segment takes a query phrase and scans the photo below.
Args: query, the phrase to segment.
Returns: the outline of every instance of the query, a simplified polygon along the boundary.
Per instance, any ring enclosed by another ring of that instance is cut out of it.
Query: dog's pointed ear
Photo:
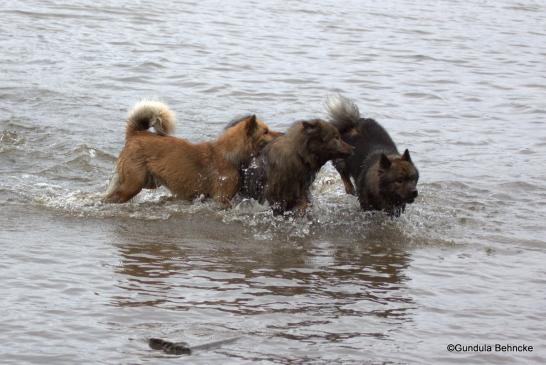
[[[304,131],[307,134],[312,134],[316,133],[319,129],[319,122],[316,120],[312,120],[308,121],[303,121],[302,123]]]
[[[406,149],[403,154],[401,159],[409,162],[412,162],[409,151],[410,150]]]
[[[246,130],[248,135],[252,135],[254,133],[258,126],[256,116],[255,114],[254,114],[249,117],[247,122],[246,125]]]
[[[384,171],[389,169],[392,163],[387,156],[383,152],[380,157],[379,166],[380,164],[380,169]]]

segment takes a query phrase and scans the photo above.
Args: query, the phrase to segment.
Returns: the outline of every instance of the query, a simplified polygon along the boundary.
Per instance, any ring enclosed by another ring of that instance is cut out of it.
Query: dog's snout
[[[413,190],[412,192],[411,190],[411,195],[414,199],[415,198],[418,196],[418,192],[417,190]]]
[[[355,149],[354,147],[346,143],[343,143],[342,146],[341,151],[349,155],[353,154],[353,153]]]

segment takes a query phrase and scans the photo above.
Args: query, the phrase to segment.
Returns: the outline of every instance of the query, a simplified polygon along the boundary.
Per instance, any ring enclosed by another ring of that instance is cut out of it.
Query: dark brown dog
[[[362,210],[382,210],[391,215],[398,216],[405,210],[406,204],[413,203],[418,194],[416,186],[419,177],[419,173],[412,161],[408,149],[400,156],[395,144],[385,130],[374,119],[361,118],[358,108],[352,101],[341,96],[328,98],[327,107],[332,124],[336,126],[340,132],[344,141],[355,147],[355,153],[347,158],[334,161],[334,165],[340,174],[347,193],[355,195],[355,191],[351,178],[355,181],[357,194]]]
[[[309,204],[309,190],[316,174],[327,161],[336,158],[346,157],[351,154],[353,148],[341,140],[338,130],[330,124],[318,119],[306,121],[300,121],[293,124],[286,134],[277,138],[267,145],[244,173],[244,181],[241,195],[251,197],[262,203],[267,199],[275,215],[295,209],[302,215]]]
[[[144,188],[152,189],[164,184],[178,199],[191,200],[200,196],[210,197],[227,207],[240,186],[239,170],[269,142],[280,134],[270,131],[266,124],[256,119],[255,114],[238,119],[227,126],[222,135],[215,140],[196,144],[168,135],[174,131],[174,116],[167,106],[161,102],[146,101],[136,104],[128,116],[125,145],[119,156],[115,172],[105,196],[105,202],[120,203],[128,201]],[[146,131],[153,126],[157,133]]]

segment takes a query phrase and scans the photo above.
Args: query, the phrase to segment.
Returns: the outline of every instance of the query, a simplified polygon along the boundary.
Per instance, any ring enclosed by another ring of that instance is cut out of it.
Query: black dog
[[[407,149],[400,155],[395,144],[387,132],[374,119],[361,118],[357,105],[345,97],[338,95],[328,99],[326,105],[332,124],[338,128],[344,141],[355,147],[355,152],[351,156],[333,161],[334,165],[341,176],[347,193],[355,195],[355,191],[351,178],[355,181],[357,194],[362,210],[382,210],[391,215],[398,216],[405,210],[406,204],[413,203],[418,194],[416,187],[419,175]]]
[[[251,197],[262,203],[267,199],[275,215],[296,209],[299,214],[303,214],[309,204],[309,190],[315,178],[316,174],[327,161],[336,158],[342,158],[350,155],[353,149],[350,145],[342,141],[339,131],[333,125],[318,119],[295,122],[289,129],[286,134],[276,138],[265,147],[249,167],[243,171],[243,185],[240,192],[244,196]]]

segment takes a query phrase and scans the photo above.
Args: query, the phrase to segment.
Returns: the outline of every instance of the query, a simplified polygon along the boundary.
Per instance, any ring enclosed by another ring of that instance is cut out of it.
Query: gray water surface
[[[546,127],[546,4],[538,1],[323,1],[319,4],[290,1],[115,1],[9,1],[0,3],[0,306],[0,354],[3,364],[223,364],[546,364],[546,227]],[[355,99],[364,115],[378,119],[402,149],[409,148],[420,171],[420,197],[399,220],[360,212],[355,198],[346,194],[332,165],[325,165],[313,187],[313,206],[306,218],[277,218],[257,202],[237,200],[232,210],[222,210],[212,202],[176,202],[165,189],[143,192],[127,205],[108,205],[100,202],[123,142],[126,110],[142,98],[159,98],[177,112],[177,135],[195,141],[214,138],[231,118],[251,111],[279,131],[301,118],[324,117],[325,96],[338,92]],[[148,348],[147,339],[156,336],[195,345],[242,335],[238,341],[180,359]],[[534,345],[534,352],[448,352],[447,344],[498,344]]]

